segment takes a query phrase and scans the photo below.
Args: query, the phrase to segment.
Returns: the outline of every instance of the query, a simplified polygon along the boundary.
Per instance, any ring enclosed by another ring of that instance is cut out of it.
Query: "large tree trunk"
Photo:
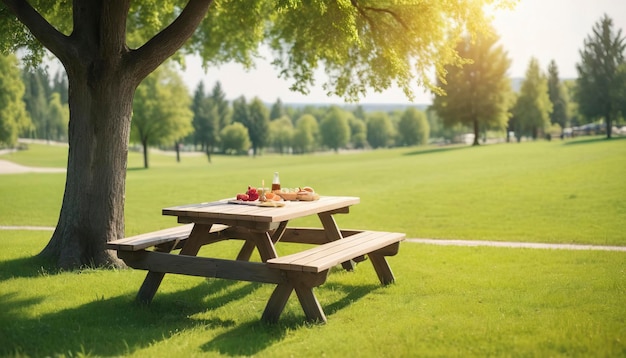
[[[98,72],[92,68],[85,71],[68,70],[70,93],[69,149],[66,184],[59,220],[53,236],[40,255],[54,259],[62,269],[88,265],[92,266],[115,265],[118,261],[105,247],[106,242],[124,237],[124,211],[125,183],[132,103],[135,86],[134,81],[124,80],[118,73],[105,70]]]
[[[178,50],[193,33],[208,11],[211,0],[190,0],[175,20],[138,49],[132,50],[126,46],[126,22],[131,0],[72,0],[73,30],[69,36],[61,33],[24,0],[1,0],[42,44],[58,57],[65,67],[69,81],[69,104],[70,108],[68,165],[64,195],[58,223],[51,239],[40,255],[52,259],[62,268],[70,269],[88,265],[95,266],[117,265],[119,261],[106,248],[106,242],[124,237],[124,205],[127,158],[133,95],[138,83]]]

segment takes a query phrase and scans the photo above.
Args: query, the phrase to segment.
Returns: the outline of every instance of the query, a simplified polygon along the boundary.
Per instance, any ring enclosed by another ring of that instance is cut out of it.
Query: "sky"
[[[581,60],[579,52],[585,39],[591,34],[593,26],[605,14],[613,19],[615,31],[622,28],[622,35],[626,37],[626,0],[520,0],[515,9],[497,11],[494,15],[493,25],[500,36],[500,43],[508,53],[512,61],[508,74],[512,77],[523,78],[531,58],[536,58],[545,72],[550,61],[555,59],[561,79],[577,77],[575,65]],[[186,70],[182,74],[187,85],[193,92],[200,80],[204,81],[205,87],[209,91],[219,80],[228,99],[231,100],[243,95],[249,100],[257,96],[266,103],[274,103],[279,97],[283,103],[343,103],[343,99],[338,97],[328,97],[321,88],[312,88],[309,95],[289,91],[289,82],[278,78],[278,71],[269,64],[269,60],[259,60],[255,70],[247,71],[237,64],[228,64],[205,72],[201,67],[199,58],[188,58]],[[359,103],[378,104],[405,104],[410,103],[400,89],[391,89],[381,93],[370,93]],[[416,87],[414,104],[431,104],[431,94]],[[320,73],[319,83],[323,83],[325,79],[324,73]]]

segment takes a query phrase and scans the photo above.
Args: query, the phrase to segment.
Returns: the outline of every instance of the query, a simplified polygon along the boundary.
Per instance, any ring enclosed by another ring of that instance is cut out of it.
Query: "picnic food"
[[[259,194],[256,188],[248,185],[248,189],[246,193],[244,194],[239,193],[236,197],[237,200],[248,201],[255,201],[259,198]]]
[[[319,195],[317,195],[312,187],[307,186],[297,188],[293,189],[287,188],[283,188],[277,193],[285,200],[293,201],[294,200],[311,201],[319,199]]]

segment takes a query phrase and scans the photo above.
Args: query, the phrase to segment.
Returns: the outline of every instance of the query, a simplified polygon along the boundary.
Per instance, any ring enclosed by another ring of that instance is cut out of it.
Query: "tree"
[[[320,132],[322,140],[322,143],[336,152],[341,148],[346,146],[350,139],[350,128],[349,126],[346,112],[337,106],[332,106],[320,123]]]
[[[409,107],[403,113],[398,124],[398,130],[399,144],[408,146],[417,145],[423,145],[428,143],[430,129],[428,121],[424,112],[420,111],[413,107]]]
[[[358,111],[352,113],[352,116],[348,116],[348,120],[350,128],[350,136],[352,144],[354,148],[361,149],[366,148],[368,144],[367,139],[367,126],[365,122],[365,112],[362,112],[363,118],[355,116],[355,113],[361,115]],[[358,108],[362,108],[360,105]]]
[[[394,128],[388,115],[383,112],[375,112],[367,116],[367,142],[375,149],[380,147],[384,148],[390,146],[394,135]]]
[[[219,131],[224,127],[220,124],[221,120],[220,111],[227,112],[228,108],[222,110],[223,104],[221,101],[223,100],[221,89],[219,82],[215,86],[211,97],[207,97],[204,91],[204,83],[201,81],[196,88],[191,108],[193,113],[192,123],[194,130],[194,145],[200,144],[201,148],[207,155],[208,161],[211,162],[211,154],[214,147],[219,141]],[[226,108],[228,104],[226,101]]]
[[[560,125],[562,132],[567,127],[569,116],[567,107],[568,103],[567,94],[559,79],[558,69],[555,61],[553,59],[548,66],[548,92],[550,101],[552,104],[553,110],[550,115],[550,119],[551,123]]]
[[[220,133],[222,149],[224,153],[230,153],[241,154],[246,153],[250,145],[248,130],[244,125],[238,122],[229,125],[222,129]]]
[[[428,75],[433,67],[438,76],[444,76],[444,64],[460,62],[453,49],[457,38],[464,31],[474,33],[483,28],[488,21],[483,12],[483,5],[494,2],[505,3],[509,1],[487,0],[442,2],[432,1],[426,8],[420,0],[411,3],[372,5],[359,0],[335,2],[320,1],[224,1],[190,0],[182,5],[178,0],[145,0],[129,1],[76,0],[71,2],[36,1],[36,9],[26,0],[0,0],[0,47],[3,51],[27,48],[25,61],[33,65],[43,57],[45,47],[60,60],[68,75],[70,114],[68,164],[65,190],[58,222],[54,234],[41,255],[55,260],[60,267],[69,268],[85,265],[106,265],[119,262],[106,248],[105,242],[124,237],[124,207],[126,168],[133,94],[140,82],[184,45],[185,53],[198,52],[207,67],[233,61],[252,66],[261,42],[267,43],[273,51],[274,63],[283,77],[293,80],[292,89],[305,93],[314,80],[313,74],[320,68],[327,73],[326,92],[354,100],[370,87],[380,91],[397,84],[411,99],[413,83],[433,87]]]
[[[451,127],[455,124],[460,123],[473,128],[474,136],[473,145],[479,145],[479,132],[488,128],[505,128],[509,116],[508,107],[511,95],[510,81],[507,75],[510,61],[502,46],[495,46],[499,38],[494,32],[483,34],[474,40],[468,37],[458,43],[457,50],[460,55],[472,61],[461,66],[446,66],[448,73],[445,81],[440,80],[440,85],[445,91],[447,95],[436,95],[433,102],[433,108],[446,126]]]
[[[273,120],[269,123],[269,135],[271,139],[271,144],[277,152],[283,154],[287,153],[293,141],[294,132],[294,128],[292,122],[290,118],[286,116],[279,117],[281,118]]]
[[[27,111],[30,116],[32,122],[31,133],[20,133],[26,137],[42,139],[49,139],[49,134],[46,132],[48,127],[46,114],[48,110],[47,106],[49,98],[48,83],[48,79],[47,75],[43,69],[38,67],[34,69],[26,69],[23,71],[22,78],[24,82],[25,88],[23,99]]]
[[[606,14],[593,26],[592,33],[585,39],[583,48],[580,52],[581,62],[576,65],[578,74],[577,89],[575,96],[579,106],[579,112],[589,119],[603,118],[605,122],[607,139],[611,139],[613,120],[617,119],[618,112],[626,100],[622,95],[625,91],[626,83],[617,70],[625,61],[626,40],[622,35],[621,28],[615,33],[613,29],[613,21]]]
[[[518,97],[513,110],[513,114],[516,120],[517,125],[514,129],[518,140],[524,135],[528,135],[535,139],[550,125],[550,114],[552,111],[552,105],[548,93],[547,79],[541,72],[538,61],[533,57],[530,62]]]
[[[229,102],[226,98],[226,94],[223,90],[220,82],[218,80],[214,86],[211,92],[210,98],[215,109],[218,120],[217,121],[217,126],[218,130],[215,132],[219,133],[219,129],[220,130],[230,123],[230,107]],[[216,134],[216,140],[220,136]]]
[[[18,133],[28,128],[31,124],[22,98],[25,90],[24,85],[20,77],[20,72],[17,63],[17,58],[13,55],[4,56],[0,54],[0,145],[4,144],[11,147],[17,143]]]
[[[67,128],[69,117],[69,109],[67,104],[62,103],[60,93],[54,92],[50,95],[50,100],[47,107],[48,110],[47,115],[47,120],[46,122],[48,127],[47,131],[49,134],[49,139],[60,141],[64,141],[67,140]]]
[[[157,70],[152,74],[138,87],[133,104],[133,112],[131,132],[131,138],[139,141],[143,145],[144,168],[149,168],[148,155],[148,149],[150,145],[166,144],[175,142],[188,134],[192,131],[192,124],[193,112],[189,109],[191,101],[186,87],[179,75],[166,67]]]
[[[319,131],[319,126],[317,121],[313,115],[309,114],[303,114],[296,122],[296,126],[292,141],[292,145],[294,153],[299,153],[303,154],[312,152],[315,148],[318,141]]]
[[[286,113],[282,102],[280,98],[277,98],[276,102],[272,105],[269,116],[270,121],[283,117]]]
[[[248,129],[252,145],[253,155],[257,155],[268,143],[269,131],[269,111],[263,102],[257,97],[255,97],[250,104],[248,114],[249,112],[248,122],[244,124]]]

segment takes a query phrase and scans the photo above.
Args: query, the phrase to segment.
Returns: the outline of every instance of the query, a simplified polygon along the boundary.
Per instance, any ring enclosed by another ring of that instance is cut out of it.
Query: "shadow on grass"
[[[38,256],[33,256],[31,257],[23,257],[16,259],[5,261],[0,261],[0,282],[13,278],[23,278],[36,277],[59,272],[53,267],[53,263]]]
[[[277,324],[268,324],[258,320],[249,322],[239,325],[208,342],[201,347],[204,352],[217,352],[224,355],[233,356],[254,356],[276,343],[282,341],[288,332],[305,327],[310,324],[305,322],[306,318],[298,303],[299,312],[289,311],[283,312]],[[315,289],[315,293],[319,297],[330,291],[343,293],[343,297],[337,301],[323,307],[324,312],[328,317],[357,301],[372,291],[381,287],[377,285],[361,285],[357,286],[332,283],[327,283]],[[298,300],[293,292],[289,300]]]
[[[473,146],[469,145],[447,145],[449,146],[444,146],[440,147],[424,149],[417,149],[417,150],[405,153],[404,155],[410,156],[411,155],[422,155],[427,154],[440,153],[452,151],[463,149],[473,148]]]
[[[590,144],[602,142],[609,142],[621,140],[625,140],[626,136],[614,136],[610,139],[607,139],[606,136],[594,136],[594,137],[583,139],[579,139],[569,140],[563,143],[563,145],[569,145]]]
[[[33,306],[46,300],[46,296],[35,298],[20,298],[20,292],[0,295],[0,356],[14,355],[33,356],[62,356],[76,352],[99,356],[119,356],[132,353],[178,334],[186,329],[200,326],[212,329],[233,327],[236,323],[233,319],[209,318],[194,318],[193,315],[213,310],[234,301],[242,299],[257,289],[259,285],[249,284],[237,288],[228,293],[207,300],[207,297],[225,290],[236,282],[217,280],[187,290],[158,295],[150,306],[136,304],[134,294],[96,300],[87,304],[34,317],[31,313]],[[79,292],[67,292],[68,295],[82,294]]]
[[[306,327],[304,314],[298,304],[283,314],[277,324],[267,324],[260,321],[262,310],[258,315],[259,319],[238,324],[237,317],[218,317],[210,312],[232,303],[240,305],[245,304],[246,297],[254,293],[262,284],[214,279],[206,281],[190,289],[169,293],[158,293],[150,306],[135,303],[135,293],[109,298],[97,297],[91,302],[78,306],[37,315],[32,313],[35,306],[46,306],[47,296],[27,297],[18,291],[0,295],[0,356],[59,356],[79,354],[99,356],[119,356],[131,354],[174,337],[188,329],[227,330],[199,348],[207,352],[217,352],[227,355],[255,355],[283,340],[287,332]],[[373,285],[361,285],[357,286],[328,283],[315,289],[318,297],[339,293],[340,299],[323,307],[329,317],[381,286]],[[84,292],[63,292],[67,295],[84,295]],[[23,276],[37,275],[36,270]],[[298,300],[293,293],[290,300]],[[26,259],[18,265],[26,265]]]

